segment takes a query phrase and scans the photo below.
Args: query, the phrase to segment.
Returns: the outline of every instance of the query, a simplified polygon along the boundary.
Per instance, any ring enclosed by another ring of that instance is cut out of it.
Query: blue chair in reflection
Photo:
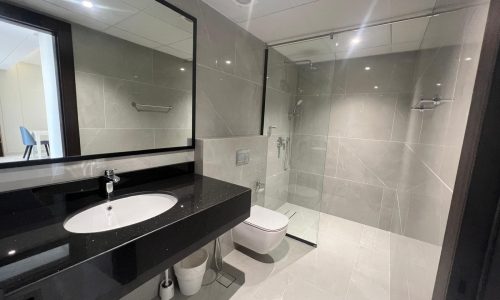
[[[22,126],[20,126],[21,135],[23,143],[26,147],[24,152],[23,159],[27,156],[27,160],[29,160],[31,155],[33,146],[37,145],[36,141],[32,135],[29,131],[29,130]],[[49,141],[45,140],[39,142],[45,147],[45,149],[48,157],[49,155],[50,157],[49,148]]]

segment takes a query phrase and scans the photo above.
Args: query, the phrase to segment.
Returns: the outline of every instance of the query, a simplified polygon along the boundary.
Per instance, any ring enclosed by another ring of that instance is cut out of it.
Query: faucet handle
[[[117,171],[117,169],[108,169],[104,171],[104,175],[107,176],[112,176],[116,173],[114,172]]]

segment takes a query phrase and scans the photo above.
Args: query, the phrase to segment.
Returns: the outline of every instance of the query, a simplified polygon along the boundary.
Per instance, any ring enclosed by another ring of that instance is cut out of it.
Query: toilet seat
[[[282,230],[287,227],[289,220],[286,216],[282,214],[269,209],[267,209],[258,205],[251,206],[251,216],[244,221],[245,224],[252,226],[264,231],[271,232],[277,232]]]

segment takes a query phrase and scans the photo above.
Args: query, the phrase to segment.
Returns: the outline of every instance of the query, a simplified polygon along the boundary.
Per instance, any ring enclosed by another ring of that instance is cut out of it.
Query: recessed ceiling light
[[[180,70],[181,71],[185,71],[185,68],[181,67]]]
[[[92,8],[94,5],[91,1],[85,0],[81,2],[82,6],[83,6],[87,8]]]
[[[339,43],[337,42],[336,41],[335,46],[339,46]]]
[[[466,56],[465,61],[469,61],[473,59],[471,57],[467,57]]]
[[[10,256],[15,254],[16,252],[16,250],[9,250],[8,252],[8,256],[9,254]]]
[[[371,67],[367,66],[364,68],[364,69],[368,71],[369,70],[371,70]]]
[[[375,84],[374,89],[377,89],[380,88],[376,85]]]
[[[441,86],[443,84],[440,83],[436,83],[436,86]]]
[[[226,60],[225,62],[228,66],[229,64],[230,66],[231,62],[230,60]]]
[[[361,39],[359,38],[354,38],[351,40],[351,44],[355,45],[360,43],[361,41]]]

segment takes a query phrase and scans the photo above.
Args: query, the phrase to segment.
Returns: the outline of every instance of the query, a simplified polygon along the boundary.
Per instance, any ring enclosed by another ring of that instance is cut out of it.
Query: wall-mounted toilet
[[[289,219],[283,214],[257,205],[251,206],[251,213],[250,217],[232,229],[232,237],[234,242],[255,252],[262,254],[267,254],[279,245],[286,234]]]

